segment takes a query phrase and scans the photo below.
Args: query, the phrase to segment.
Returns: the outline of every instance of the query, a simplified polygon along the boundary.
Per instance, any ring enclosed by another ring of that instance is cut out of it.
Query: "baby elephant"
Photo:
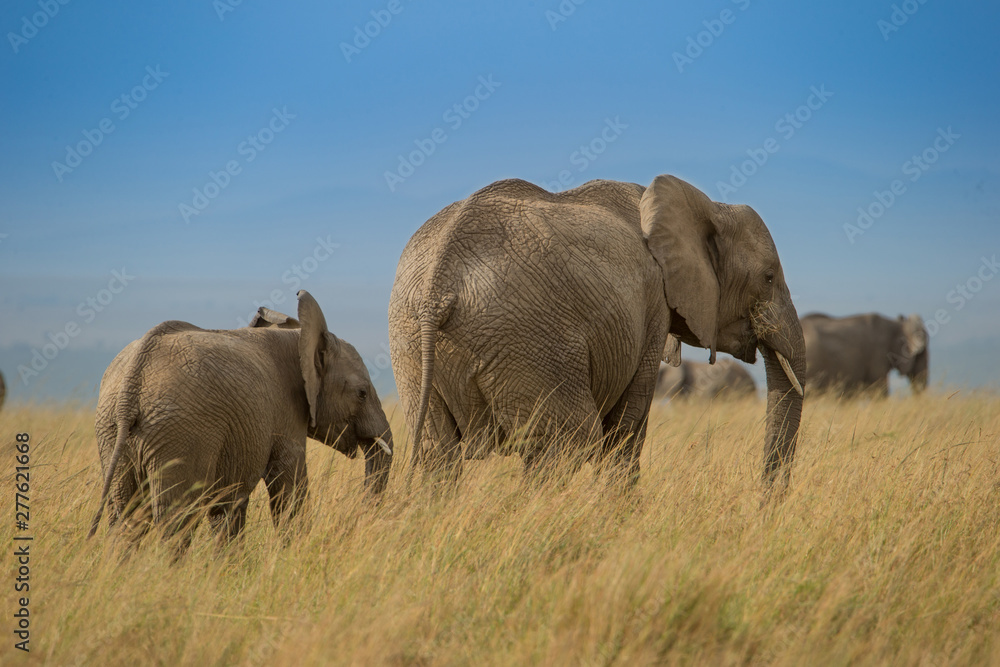
[[[710,399],[718,397],[731,398],[756,395],[757,388],[753,378],[743,365],[733,359],[718,359],[714,365],[684,360],[678,368],[662,363],[657,377],[656,392],[657,397],[666,397],[685,396]]]
[[[110,495],[109,525],[126,520],[142,499],[150,501],[154,523],[167,524],[169,535],[184,527],[185,546],[194,526],[197,506],[206,506],[215,531],[232,539],[244,528],[248,498],[262,477],[266,483],[273,521],[296,514],[307,493],[306,440],[310,436],[353,458],[359,449],[365,454],[365,487],[377,493],[384,489],[392,460],[392,437],[389,425],[362,359],[354,347],[330,333],[318,302],[304,290],[298,292],[298,320],[262,308],[248,329],[204,330],[182,321],[165,321],[125,348],[110,364],[102,380],[96,418],[96,431],[104,480],[101,503],[89,533],[94,535]]]

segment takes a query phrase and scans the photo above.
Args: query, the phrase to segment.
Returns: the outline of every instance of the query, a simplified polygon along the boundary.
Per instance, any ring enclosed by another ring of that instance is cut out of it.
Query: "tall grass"
[[[460,485],[452,494],[405,488],[406,465],[396,464],[384,502],[376,506],[360,497],[364,465],[310,442],[311,503],[285,547],[271,525],[262,488],[253,496],[243,545],[220,550],[202,529],[187,556],[173,565],[171,549],[152,539],[125,559],[104,524],[91,542],[84,539],[100,493],[92,411],[62,406],[10,406],[1,414],[9,517],[0,523],[0,540],[13,544],[13,434],[24,430],[32,435],[31,657],[53,665],[100,664],[222,665],[407,664],[751,664],[1000,664],[1000,399],[990,395],[929,396],[861,403],[807,399],[791,489],[782,503],[760,508],[764,406],[758,402],[669,404],[653,407],[637,499],[624,498],[594,481],[589,466],[565,483],[538,487],[522,484],[520,459],[495,457],[467,463]],[[0,664],[18,664],[13,635],[15,563],[9,554],[1,567],[7,600],[0,629]],[[406,432],[396,409],[392,426],[401,444]]]

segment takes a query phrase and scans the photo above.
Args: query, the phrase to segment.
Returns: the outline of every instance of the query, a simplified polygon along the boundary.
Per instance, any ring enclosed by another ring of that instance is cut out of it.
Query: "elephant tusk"
[[[799,395],[804,397],[804,392],[802,387],[795,375],[787,359],[779,352],[775,349],[775,353],[781,366],[789,380]]]
[[[375,441],[382,449],[385,453],[391,456],[394,454],[391,449],[387,443],[380,437],[376,437]]]

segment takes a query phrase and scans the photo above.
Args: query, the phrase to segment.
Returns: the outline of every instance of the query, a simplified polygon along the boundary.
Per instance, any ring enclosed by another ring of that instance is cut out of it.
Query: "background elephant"
[[[757,387],[753,378],[743,365],[733,359],[718,359],[714,365],[706,363],[685,360],[677,367],[666,364],[661,364],[657,380],[655,396],[663,397],[686,396],[703,398],[755,396]]]
[[[103,376],[96,417],[96,430],[104,483],[101,502],[89,535],[97,530],[106,500],[110,495],[109,522],[112,526],[134,510],[138,501],[148,493],[155,522],[171,521],[170,531],[177,531],[184,512],[168,518],[169,513],[208,501],[210,519],[217,530],[233,537],[243,529],[248,497],[262,478],[267,486],[273,520],[296,514],[307,493],[306,436],[319,440],[353,459],[360,447],[366,458],[365,486],[378,493],[384,489],[392,459],[390,427],[361,358],[352,346],[329,332],[320,306],[305,290],[298,292],[298,321],[262,307],[249,328],[226,331],[204,330],[184,322],[165,321],[125,348],[111,363]],[[210,501],[203,494],[207,491],[216,495]]]
[[[801,329],[771,236],[760,217],[749,207],[712,202],[703,192],[672,176],[658,176],[650,186],[609,181],[594,181],[555,195],[522,180],[501,180],[442,210],[416,231],[401,255],[389,305],[390,353],[407,426],[414,437],[414,466],[425,458],[421,443],[431,442],[425,462],[433,470],[460,470],[462,443],[479,451],[521,452],[528,472],[544,453],[580,448],[599,463],[609,461],[634,484],[659,362],[665,356],[679,364],[680,342],[728,353],[751,364],[759,348],[765,358],[769,390],[765,474],[768,483],[793,455],[801,413],[805,358]]]
[[[0,373],[0,408],[2,408],[5,398],[6,392],[6,388],[4,380],[2,373]]]
[[[888,374],[893,368],[910,380],[911,389],[917,394],[927,387],[929,361],[928,334],[921,317],[916,314],[892,319],[873,313],[837,318],[818,313],[805,316],[801,319],[806,345],[808,382],[818,388],[844,394],[872,391],[883,396],[888,395]]]

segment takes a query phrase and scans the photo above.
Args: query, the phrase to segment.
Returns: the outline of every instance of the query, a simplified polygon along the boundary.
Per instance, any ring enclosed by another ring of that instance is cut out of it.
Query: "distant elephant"
[[[661,365],[657,380],[655,395],[665,397],[684,396],[710,399],[719,397],[730,398],[756,395],[756,384],[752,376],[741,363],[730,359],[720,359],[714,364],[684,360],[678,368],[665,364]]]
[[[411,237],[400,258],[389,306],[390,352],[401,403],[414,444],[413,467],[424,461],[430,471],[454,478],[461,472],[462,444],[475,449],[477,457],[489,452],[521,453],[528,474],[561,452],[610,464],[629,487],[635,484],[659,362],[665,357],[679,364],[680,342],[725,352],[750,363],[759,349],[765,357],[769,391],[764,476],[768,485],[793,457],[801,411],[806,359],[801,330],[773,241],[761,218],[750,207],[713,202],[697,188],[673,176],[661,175],[650,186],[595,180],[556,195],[523,180],[501,180],[438,212]]]
[[[883,396],[888,395],[888,373],[894,369],[909,379],[913,391],[918,394],[927,387],[929,362],[928,333],[920,316],[916,314],[890,319],[874,313],[838,318],[816,313],[805,316],[801,321],[805,338],[807,359],[807,378],[811,385],[822,390],[830,390],[847,395],[869,391]]]
[[[0,407],[1,409],[5,400],[6,390],[4,379],[2,373],[0,373]]]
[[[330,333],[316,299],[303,290],[298,293],[298,321],[262,307],[248,328],[232,330],[205,330],[182,321],[163,322],[125,348],[110,364],[102,380],[96,418],[96,431],[104,481],[100,505],[89,533],[94,535],[110,494],[109,524],[125,520],[147,492],[155,523],[169,522],[168,534],[177,532],[192,515],[188,510],[208,503],[209,518],[217,532],[232,539],[244,526],[247,500],[261,478],[266,482],[273,521],[296,514],[307,494],[306,436],[328,444],[352,459],[360,448],[366,457],[365,486],[375,492],[384,490],[392,459],[392,433],[364,363],[354,347]]]

